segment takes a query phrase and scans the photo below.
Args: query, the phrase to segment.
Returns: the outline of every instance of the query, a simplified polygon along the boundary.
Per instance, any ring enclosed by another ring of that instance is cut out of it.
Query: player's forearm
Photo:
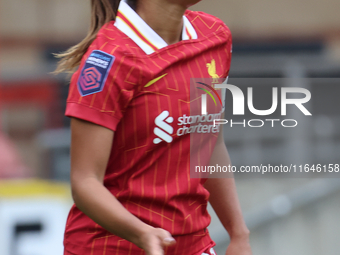
[[[234,180],[230,178],[231,179],[209,179],[206,183],[205,187],[210,191],[210,197],[209,201],[220,220],[223,225],[229,234],[231,238],[243,237],[247,237],[249,235],[249,231],[244,221],[239,203],[237,198],[236,189],[234,184]]]
[[[81,180],[75,181],[72,182],[72,195],[76,206],[94,221],[110,232],[118,236],[134,243],[138,246],[140,246],[140,237],[152,228],[152,227],[144,223],[125,209],[117,199],[103,186],[101,182],[94,177],[88,177]]]
[[[229,175],[228,174],[227,178],[212,178],[207,180],[205,184],[205,188],[210,192],[210,197],[209,201],[220,220],[223,225],[228,232],[231,238],[247,238],[249,234],[249,231],[244,221],[240,205],[237,194],[235,182],[233,176]],[[227,166],[231,164],[229,156],[226,148],[223,142],[219,142],[215,147],[210,163],[213,165]]]

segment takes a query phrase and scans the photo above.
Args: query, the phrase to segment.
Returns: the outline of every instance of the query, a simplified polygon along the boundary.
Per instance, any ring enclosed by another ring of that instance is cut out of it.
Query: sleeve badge
[[[109,54],[99,50],[94,50],[90,55],[86,61],[84,66],[82,69],[77,83],[79,92],[83,96],[85,96],[100,92],[103,90],[107,78],[110,70],[115,59],[115,57]]]

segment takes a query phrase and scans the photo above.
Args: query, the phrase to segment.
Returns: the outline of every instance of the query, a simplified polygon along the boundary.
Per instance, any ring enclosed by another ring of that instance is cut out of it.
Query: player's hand
[[[164,247],[174,245],[176,242],[169,232],[163,229],[159,228],[153,228],[151,227],[150,229],[142,234],[139,239],[138,246],[144,250],[145,250],[146,254],[147,255],[163,255],[164,253]]]
[[[226,255],[252,255],[251,246],[250,248],[249,238],[245,238],[247,237],[243,238],[232,238],[226,252]]]

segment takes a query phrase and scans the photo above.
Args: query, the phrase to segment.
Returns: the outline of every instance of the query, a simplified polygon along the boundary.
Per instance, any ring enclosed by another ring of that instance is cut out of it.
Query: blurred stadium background
[[[0,249],[1,255],[47,255],[62,254],[62,237],[66,216],[72,202],[68,186],[69,172],[69,120],[63,117],[68,87],[67,75],[54,76],[49,73],[57,66],[52,53],[59,52],[76,43],[85,36],[89,22],[89,1],[79,0],[1,0],[0,5],[0,176]],[[340,122],[339,105],[340,51],[340,0],[313,1],[301,0],[271,1],[267,0],[251,1],[247,0],[231,1],[206,0],[199,3],[193,9],[210,13],[222,19],[231,29],[234,41],[232,66],[230,78],[289,78],[327,79],[328,85],[323,87],[322,81],[309,85],[319,98],[319,103],[313,105],[313,118],[302,123],[303,129],[292,133],[287,133],[263,129],[258,132],[247,132],[243,129],[225,129],[227,145],[234,165],[249,165],[257,163],[290,164],[293,157],[303,163],[340,164]],[[335,178],[243,178],[236,176],[240,199],[247,223],[251,231],[251,243],[254,254],[289,255],[302,255],[339,254],[340,218],[340,181]],[[229,238],[212,212],[211,236],[217,241],[217,254],[223,254]]]

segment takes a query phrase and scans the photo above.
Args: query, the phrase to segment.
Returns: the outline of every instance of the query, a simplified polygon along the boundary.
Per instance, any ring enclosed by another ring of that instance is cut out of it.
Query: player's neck
[[[166,1],[148,0],[150,1],[139,1],[137,6],[136,11],[141,18],[169,45],[180,41],[182,32],[183,24],[183,16],[186,9],[185,7],[178,4],[170,3]]]

